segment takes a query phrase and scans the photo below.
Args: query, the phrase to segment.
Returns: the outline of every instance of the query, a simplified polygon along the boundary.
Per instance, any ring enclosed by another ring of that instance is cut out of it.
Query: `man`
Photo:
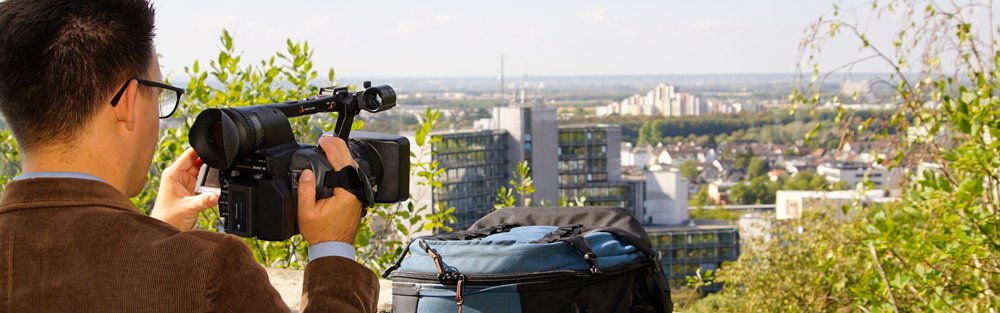
[[[170,116],[176,107],[180,89],[159,83],[162,79],[153,43],[154,11],[146,0],[11,0],[0,3],[0,110],[21,148],[23,174],[7,185],[0,207],[0,312],[270,312],[289,311],[244,243],[235,236],[191,229],[199,212],[216,204],[216,196],[194,194],[193,187],[201,160],[189,149],[174,164],[164,170],[156,204],[150,216],[142,215],[128,199],[142,191],[158,137],[158,117]],[[355,196],[339,188],[332,197],[315,202],[314,174],[307,171],[300,178],[298,217],[301,234],[310,244],[310,261],[306,267],[302,306],[306,312],[369,312],[375,309],[378,286],[374,273],[354,261],[353,246],[362,205]],[[343,140],[325,137],[319,141],[335,169],[354,165]]]

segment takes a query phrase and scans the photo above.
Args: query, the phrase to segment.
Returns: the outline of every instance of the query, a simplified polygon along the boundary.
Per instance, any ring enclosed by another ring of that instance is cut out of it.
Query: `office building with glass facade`
[[[667,226],[650,225],[646,227],[654,249],[658,254],[670,286],[675,287],[686,285],[686,276],[694,276],[699,269],[703,272],[720,268],[723,262],[738,260],[740,252],[740,237],[736,226],[728,225]],[[705,291],[714,291],[719,289],[722,285],[712,285]]]
[[[626,181],[622,179],[620,160],[621,127],[618,125],[589,124],[562,126],[558,130],[558,165],[560,198],[572,203],[581,198],[587,206],[612,206],[621,207],[629,211],[639,218],[642,217],[645,186],[643,181]]]
[[[490,130],[431,134],[437,138],[432,144],[432,160],[439,163],[439,168],[444,170],[441,188],[432,188],[432,200],[434,205],[444,208],[453,207],[457,222],[449,226],[458,229],[465,229],[480,218],[493,211],[497,196],[497,190],[509,181],[508,162],[508,133],[504,131]]]

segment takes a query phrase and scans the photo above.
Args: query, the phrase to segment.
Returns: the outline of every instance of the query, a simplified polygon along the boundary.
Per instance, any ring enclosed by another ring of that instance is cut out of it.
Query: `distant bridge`
[[[701,208],[708,210],[717,208],[721,208],[726,210],[741,211],[775,211],[776,205],[774,204],[756,204],[752,205],[732,205],[716,206],[706,205]],[[693,206],[689,206],[688,209],[693,210],[697,209],[700,207]]]

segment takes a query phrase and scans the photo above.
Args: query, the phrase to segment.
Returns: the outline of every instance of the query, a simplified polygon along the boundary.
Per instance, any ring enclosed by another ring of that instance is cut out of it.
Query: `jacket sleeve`
[[[334,256],[317,258],[306,265],[301,304],[302,313],[319,312],[375,312],[377,307],[379,284],[376,275],[369,269],[350,259]]]
[[[289,308],[271,284],[264,268],[257,263],[247,245],[241,240],[231,235],[226,235],[221,241],[208,265],[206,303],[205,312],[290,312]]]

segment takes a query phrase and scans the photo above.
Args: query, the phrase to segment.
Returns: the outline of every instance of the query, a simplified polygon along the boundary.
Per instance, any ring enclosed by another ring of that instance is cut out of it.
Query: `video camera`
[[[209,108],[199,114],[189,132],[189,141],[199,156],[205,163],[198,180],[199,187],[218,188],[221,220],[226,232],[236,235],[276,241],[285,240],[298,233],[297,216],[297,187],[299,176],[304,169],[311,169],[316,177],[316,200],[332,196],[334,188],[341,187],[357,195],[366,209],[376,203],[393,203],[405,200],[409,193],[409,142],[405,137],[359,131],[350,136],[354,118],[363,110],[373,113],[389,110],[396,105],[396,93],[389,85],[372,87],[370,82],[364,82],[364,90],[353,93],[346,87],[321,88],[319,95],[305,99],[281,103],[233,108]],[[323,135],[334,135],[347,141],[350,152],[358,167],[349,166],[336,172],[319,146],[296,143],[288,118],[310,115],[322,112],[338,112],[334,131]]]

